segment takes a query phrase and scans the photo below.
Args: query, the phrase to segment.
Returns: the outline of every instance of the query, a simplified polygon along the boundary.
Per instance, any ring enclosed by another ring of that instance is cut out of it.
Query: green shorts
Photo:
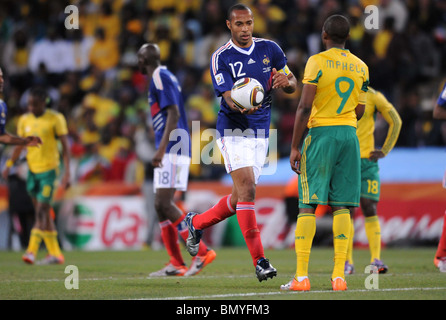
[[[56,169],[36,174],[30,171],[28,172],[27,183],[27,190],[31,198],[36,198],[38,202],[45,203],[51,203],[54,190],[54,183],[57,177]]]
[[[313,207],[319,204],[324,205],[337,206],[358,207],[360,198],[360,150],[355,128],[351,126],[325,126],[310,129],[302,147],[302,156],[300,164],[301,173],[299,176],[299,207],[304,208]]]
[[[370,161],[369,159],[361,159],[361,197],[367,198],[372,200],[379,201],[380,193],[380,184],[379,169],[378,162],[374,161]]]

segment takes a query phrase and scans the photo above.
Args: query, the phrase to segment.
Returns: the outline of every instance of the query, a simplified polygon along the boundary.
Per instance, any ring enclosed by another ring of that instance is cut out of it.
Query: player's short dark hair
[[[251,13],[251,9],[247,6],[243,4],[239,3],[232,6],[228,9],[227,16],[227,20],[231,20],[231,16],[233,11],[238,10],[243,10],[250,11]]]
[[[332,15],[326,19],[323,26],[323,30],[327,33],[329,37],[333,42],[337,44],[341,44],[345,43],[348,38],[350,30],[350,24],[347,18],[341,15]]]
[[[29,95],[35,98],[38,98],[42,100],[43,101],[48,102],[47,100],[49,96],[48,95],[47,91],[44,88],[40,87],[34,87],[30,89]]]

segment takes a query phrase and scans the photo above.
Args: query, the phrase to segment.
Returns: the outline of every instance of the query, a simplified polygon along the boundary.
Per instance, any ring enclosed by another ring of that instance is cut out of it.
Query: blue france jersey
[[[191,157],[190,144],[190,138],[186,114],[180,85],[176,77],[164,66],[159,66],[153,73],[150,85],[148,98],[155,136],[155,142],[156,148],[158,148],[164,132],[167,118],[167,107],[173,105],[177,105],[180,113],[180,117],[178,121],[177,129],[171,137],[165,153],[175,153]]]
[[[210,64],[210,70],[215,92],[217,96],[222,96],[223,93],[231,90],[234,83],[241,78],[248,77],[254,78],[262,84],[265,92],[265,97],[260,109],[250,115],[244,115],[237,111],[232,111],[226,103],[223,97],[221,100],[220,109],[217,120],[217,129],[222,137],[224,134],[224,129],[240,129],[244,132],[248,129],[253,129],[256,137],[264,135],[263,137],[269,137],[269,131],[271,115],[271,103],[272,99],[271,95],[272,85],[272,70],[274,67],[278,71],[286,67],[287,60],[281,48],[273,41],[260,38],[253,38],[253,44],[246,50],[237,46],[230,40],[224,45],[213,53]]]
[[[0,135],[2,135],[6,133],[5,127],[6,125],[7,110],[7,106],[5,102],[4,101],[0,99]]]
[[[446,109],[446,82],[445,84],[442,91],[439,96],[437,102],[438,105]]]

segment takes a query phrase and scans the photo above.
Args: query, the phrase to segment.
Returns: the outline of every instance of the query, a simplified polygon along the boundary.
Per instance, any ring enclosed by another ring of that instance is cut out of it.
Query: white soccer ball
[[[251,109],[259,106],[262,104],[264,97],[264,91],[263,87],[260,82],[253,78],[244,77],[235,82],[232,88],[231,93],[231,98],[235,105],[243,109]]]

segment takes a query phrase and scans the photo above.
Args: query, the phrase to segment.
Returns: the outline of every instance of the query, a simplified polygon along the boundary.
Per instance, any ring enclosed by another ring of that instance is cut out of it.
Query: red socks
[[[231,205],[231,195],[227,195],[221,199],[216,205],[201,214],[194,216],[193,221],[193,225],[196,229],[201,230],[205,229],[231,216],[236,213],[238,222],[248,248],[252,256],[254,267],[257,263],[257,260],[264,257],[264,251],[260,236],[260,231],[257,226],[254,206],[254,202],[238,202],[236,210],[233,209]]]
[[[438,245],[435,257],[437,258],[441,258],[446,257],[446,211],[444,215],[443,227],[440,239]]]
[[[260,231],[257,226],[254,206],[254,202],[238,202],[236,211],[237,215],[237,219],[241,230],[250,253],[253,261],[254,266],[256,266],[257,260],[264,257],[264,252],[262,242],[261,243]]]
[[[165,247],[170,258],[170,262],[175,266],[181,266],[185,264],[182,256],[178,241],[178,231],[176,227],[172,224],[170,220],[166,220],[159,223],[161,231],[161,237],[163,241]]]
[[[235,214],[235,210],[232,208],[230,200],[231,200],[231,195],[227,195],[219,200],[219,202],[211,208],[201,214],[196,215],[193,219],[193,225],[197,230],[202,230],[211,226]]]

